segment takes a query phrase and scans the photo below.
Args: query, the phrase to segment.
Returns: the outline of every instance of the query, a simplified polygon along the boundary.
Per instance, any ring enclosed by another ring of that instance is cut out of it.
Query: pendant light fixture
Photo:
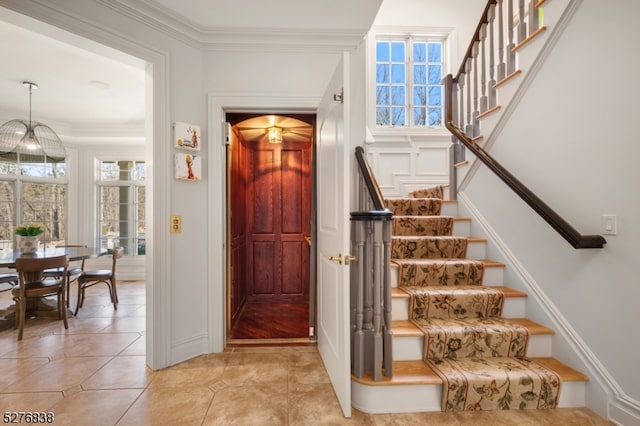
[[[48,126],[39,122],[32,121],[31,114],[31,105],[32,89],[38,89],[37,84],[26,81],[22,83],[29,88],[29,120],[17,119],[11,120],[0,126],[0,158],[4,158],[24,162],[58,162],[63,161],[66,157],[66,151],[61,140],[55,132]]]
[[[268,128],[267,129],[268,139],[270,143],[277,144],[279,144],[283,142],[283,129],[280,127],[276,126],[272,126]]]

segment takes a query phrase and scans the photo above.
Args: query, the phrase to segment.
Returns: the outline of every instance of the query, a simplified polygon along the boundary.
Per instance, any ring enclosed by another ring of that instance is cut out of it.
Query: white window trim
[[[93,186],[95,206],[92,223],[92,238],[96,246],[101,246],[101,239],[98,227],[100,221],[98,217],[101,209],[99,187],[108,187],[121,186],[128,187],[129,189],[140,186],[147,187],[146,177],[144,181],[137,181],[129,180],[125,181],[115,180],[111,181],[107,180],[101,180],[101,163],[112,161],[127,161],[146,162],[145,157],[138,155],[130,155],[124,154],[122,155],[107,155],[98,157],[94,157],[94,181]],[[133,226],[137,221],[136,215],[135,211],[129,211],[129,216],[128,221]],[[136,250],[136,254],[128,253],[126,257],[146,257],[143,255],[138,255]],[[134,245],[129,248],[133,249]],[[135,225],[133,229],[135,233]],[[137,251],[137,244],[135,246]],[[130,195],[135,196],[135,194]]]
[[[444,62],[443,76],[452,72],[452,51],[456,44],[454,27],[436,27],[432,28],[416,27],[405,27],[373,26],[367,35],[366,40],[366,62],[365,79],[366,119],[368,131],[366,143],[387,142],[402,140],[410,141],[416,137],[440,137],[451,133],[444,127],[418,127],[414,126],[376,127],[376,94],[375,89],[376,39],[380,37],[399,38],[406,39],[410,37],[436,37],[444,39],[443,54]]]

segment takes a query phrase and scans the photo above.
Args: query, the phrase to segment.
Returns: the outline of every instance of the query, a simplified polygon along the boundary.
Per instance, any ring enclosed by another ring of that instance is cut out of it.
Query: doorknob
[[[330,255],[329,260],[336,262],[340,264],[349,265],[351,261],[355,261],[357,257],[350,255],[346,254],[345,253],[344,258],[340,252],[337,256],[331,256]]]
[[[306,236],[304,237],[307,242],[310,247],[311,245],[311,238],[310,236]]]

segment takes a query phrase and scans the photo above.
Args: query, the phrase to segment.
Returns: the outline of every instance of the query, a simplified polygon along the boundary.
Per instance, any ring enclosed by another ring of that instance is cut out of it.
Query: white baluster
[[[481,79],[480,86],[481,90],[480,105],[479,109],[481,114],[482,113],[486,112],[488,108],[487,83],[486,79],[487,77],[487,59],[486,44],[487,28],[488,24],[486,23],[481,26],[480,33],[481,61],[482,65],[481,68],[480,81]]]
[[[506,76],[506,64],[504,51],[505,47],[505,37],[504,33],[505,31],[504,8],[504,0],[497,0],[498,8],[498,58],[497,77],[497,81],[503,80]]]
[[[516,57],[514,49],[515,48],[514,35],[514,19],[513,0],[507,0],[507,13],[508,43],[506,46],[506,55],[507,71],[507,75],[510,75],[515,72],[516,68]]]
[[[518,43],[522,43],[528,37],[527,30],[527,22],[525,16],[525,0],[519,0],[518,9],[519,22],[518,29]]]
[[[495,56],[496,54],[494,37],[495,21],[495,5],[491,5],[488,13],[489,43],[489,71],[488,94],[488,109],[494,108],[497,104],[495,85],[496,84],[495,73]]]

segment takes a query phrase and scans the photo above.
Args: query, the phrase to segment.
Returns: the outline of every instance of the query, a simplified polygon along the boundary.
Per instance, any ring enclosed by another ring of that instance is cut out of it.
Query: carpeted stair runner
[[[501,290],[483,286],[484,262],[466,258],[467,238],[452,236],[454,217],[440,215],[444,190],[441,186],[412,192],[410,198],[386,200],[386,205],[394,214],[392,232],[392,261],[398,266],[398,287],[409,294],[409,319],[424,335],[423,359],[443,381],[442,411],[553,408],[557,406],[560,388],[560,378],[556,373],[525,358],[530,335],[527,328],[501,318],[505,295]]]
[[[452,411],[530,409],[540,409],[555,408],[558,402],[560,387],[560,378],[556,373],[526,358],[483,357],[485,358],[464,358],[460,360],[450,360],[445,358],[429,359],[425,361],[444,381],[442,411]]]

